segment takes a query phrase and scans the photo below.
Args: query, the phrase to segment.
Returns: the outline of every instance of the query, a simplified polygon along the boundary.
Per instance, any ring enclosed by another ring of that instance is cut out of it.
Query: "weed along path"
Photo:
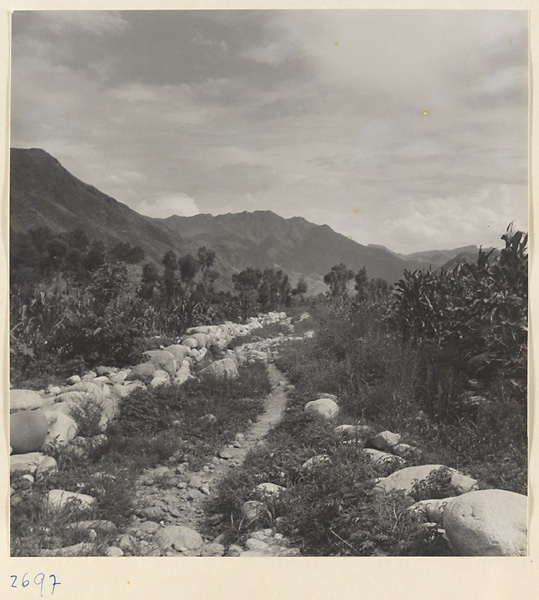
[[[206,516],[206,509],[220,482],[233,470],[241,466],[250,450],[263,442],[265,436],[281,420],[287,405],[287,380],[274,364],[267,361],[268,374],[271,385],[271,391],[264,400],[264,410],[244,433],[238,433],[233,442],[220,449],[213,458],[198,471],[190,471],[186,463],[162,465],[145,472],[136,482],[135,511],[132,516],[130,525],[118,540],[118,547],[124,554],[148,556],[264,556],[290,556],[290,550],[282,536],[267,528],[254,533],[244,549],[234,545],[229,548],[222,544],[223,536],[215,536]],[[214,526],[219,524],[220,515],[213,519]],[[249,350],[261,343],[247,344]],[[260,342],[267,345],[268,340]]]

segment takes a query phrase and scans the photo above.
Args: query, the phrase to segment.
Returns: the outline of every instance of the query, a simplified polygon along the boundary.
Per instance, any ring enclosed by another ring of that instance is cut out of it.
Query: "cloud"
[[[77,176],[138,211],[154,215],[185,214],[270,209],[288,217],[297,215],[326,224],[362,243],[380,243],[405,253],[440,245],[457,246],[477,241],[472,239],[518,217],[525,221],[527,166],[527,14],[514,11],[345,11],[175,11],[63,13],[16,13],[14,20],[12,128],[13,145],[44,147]]]
[[[119,13],[115,11],[52,11],[40,13],[40,17],[41,23],[50,30],[53,34],[58,35],[80,31],[100,35],[102,34],[124,32],[129,26],[129,22]]]
[[[136,204],[136,210],[141,214],[155,218],[166,218],[173,215],[186,216],[192,216],[200,212],[194,199],[186,194],[182,193],[177,193],[156,198],[152,203],[144,200]]]

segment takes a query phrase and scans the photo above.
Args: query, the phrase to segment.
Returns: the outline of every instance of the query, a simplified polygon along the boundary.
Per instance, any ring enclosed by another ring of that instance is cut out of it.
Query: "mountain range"
[[[335,264],[344,263],[355,272],[365,266],[370,277],[380,277],[392,283],[400,278],[404,269],[437,268],[451,261],[469,258],[477,255],[477,247],[469,246],[448,250],[436,250],[405,255],[393,252],[384,246],[359,244],[332,230],[329,226],[313,224],[301,217],[283,218],[269,210],[216,215],[200,214],[190,217],[172,216],[165,219],[152,218],[142,215],[73,176],[54,158],[42,149],[11,149],[10,180],[10,231],[18,232],[45,226],[56,232],[80,228],[90,237],[112,245],[122,241],[143,247],[148,259],[160,264],[163,254],[171,248],[179,254],[194,253],[201,246],[213,247],[216,252],[215,268],[221,273],[220,282],[228,281],[231,274],[249,266],[279,268],[289,275],[294,285],[302,275],[306,280],[312,293],[327,290],[322,278]]]

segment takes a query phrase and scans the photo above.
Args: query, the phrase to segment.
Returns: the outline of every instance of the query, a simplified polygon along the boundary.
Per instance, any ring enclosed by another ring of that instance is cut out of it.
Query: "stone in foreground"
[[[388,492],[399,490],[408,494],[412,492],[416,483],[425,483],[431,474],[440,469],[447,469],[451,475],[450,489],[453,494],[458,495],[469,492],[477,488],[477,481],[465,475],[454,469],[436,464],[431,464],[404,468],[378,481],[376,488],[381,491]]]
[[[316,414],[322,417],[322,418],[330,420],[337,416],[339,412],[339,407],[335,401],[330,398],[320,398],[320,399],[312,401],[305,404],[304,408],[304,412]]]
[[[34,410],[24,410],[10,414],[10,444],[13,450],[13,454],[24,454],[39,451],[42,447],[44,443],[49,429],[49,425],[44,411],[40,409]]]
[[[234,379],[239,376],[236,364],[232,359],[227,358],[215,362],[203,369],[198,374],[201,380],[213,377],[216,378],[225,378]]]
[[[527,496],[503,490],[481,490],[471,492],[454,499],[445,507],[443,518],[444,527],[454,553],[463,556],[525,556],[527,552]]]
[[[198,550],[203,544],[203,538],[194,530],[184,526],[167,526],[157,532],[154,537],[154,540],[161,549],[164,550],[171,548],[178,550]]]

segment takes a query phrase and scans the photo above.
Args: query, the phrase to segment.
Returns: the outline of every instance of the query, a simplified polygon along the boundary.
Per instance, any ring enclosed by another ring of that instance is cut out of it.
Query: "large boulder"
[[[455,554],[465,556],[525,556],[527,552],[527,497],[513,492],[502,490],[481,490],[468,493],[451,500],[444,509],[443,522],[446,533]]]
[[[32,410],[44,407],[53,403],[53,399],[51,398],[43,399],[37,392],[30,390],[20,390],[10,390],[10,412],[17,412],[23,410]]]
[[[173,354],[165,350],[153,350],[144,352],[143,354],[151,363],[155,365],[156,369],[163,370],[169,374],[173,376],[177,369],[177,362]]]
[[[214,362],[207,367],[201,370],[198,374],[201,380],[212,378],[225,378],[234,379],[238,377],[239,375],[237,367],[235,363],[232,359],[227,358]]]
[[[153,373],[157,370],[156,366],[151,362],[145,362],[147,363],[142,363],[134,367],[126,377],[126,381],[140,380],[145,383],[149,383],[153,377]]]
[[[320,416],[325,419],[330,420],[334,418],[338,415],[339,411],[339,407],[335,401],[329,398],[320,398],[320,399],[308,402],[304,405],[304,412],[316,414]]]
[[[78,430],[78,426],[74,419],[60,411],[44,411],[49,423],[49,431],[45,441],[44,446],[65,446],[71,442],[76,437]]]
[[[451,477],[449,488],[453,495],[458,495],[469,492],[477,488],[477,481],[451,468],[435,464],[429,464],[404,468],[391,474],[387,477],[380,480],[377,484],[376,489],[387,493],[395,490],[404,492],[409,495],[413,490],[416,484],[425,484],[434,473],[440,469],[446,470],[450,473]]]
[[[25,410],[10,414],[10,444],[14,454],[21,454],[38,451],[42,448],[48,433],[49,425],[44,411],[40,409],[34,410]]]

